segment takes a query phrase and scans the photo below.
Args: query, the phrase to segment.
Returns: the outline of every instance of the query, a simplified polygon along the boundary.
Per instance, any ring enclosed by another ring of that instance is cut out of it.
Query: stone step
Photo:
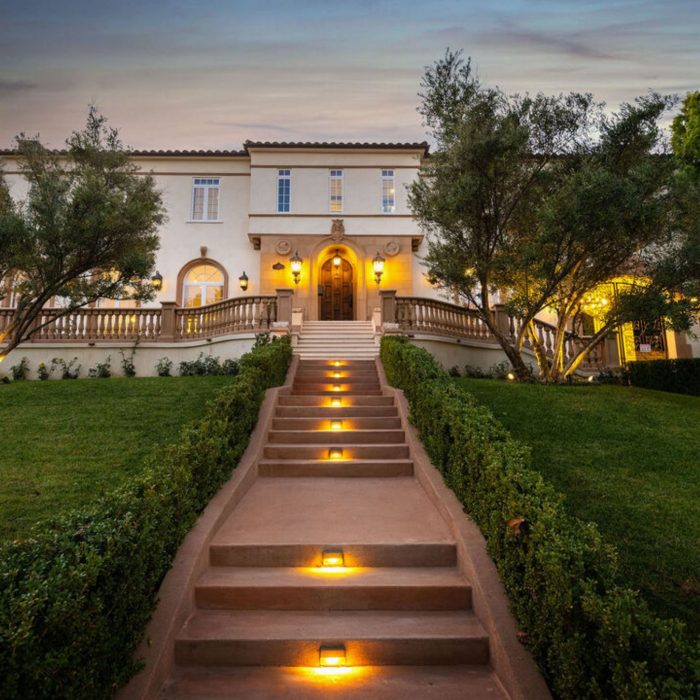
[[[241,611],[201,610],[193,614],[183,627],[175,643],[175,659],[177,664],[231,666],[239,665],[318,666],[320,645],[344,645],[346,661],[349,666],[486,664],[489,660],[489,640],[483,628],[471,611],[321,611]]]
[[[261,460],[258,465],[258,473],[260,477],[336,477],[351,478],[412,476],[414,474],[413,461],[406,459],[363,460],[287,460]]]
[[[379,350],[367,351],[355,351],[348,353],[345,349],[336,348],[338,349],[321,350],[317,351],[313,350],[301,350],[295,349],[294,354],[300,357],[302,361],[319,360],[324,360],[330,357],[344,358],[346,359],[351,357],[357,360],[369,361],[379,356]]]
[[[342,540],[329,542],[328,538],[309,543],[275,543],[263,542],[246,544],[217,540],[210,545],[210,564],[216,567],[317,567],[321,565],[323,550],[330,548],[338,548],[342,549],[346,566],[360,567],[454,567],[457,562],[456,546],[452,543],[440,542],[359,544]]]
[[[364,407],[390,406],[394,407],[394,396],[374,395],[365,396],[361,395],[355,395],[348,397],[346,393],[341,396],[339,392],[334,392],[335,396],[330,396],[327,394],[305,395],[280,395],[278,401],[278,406],[307,406],[318,407],[331,406],[331,402],[332,398],[339,398],[343,401],[343,406]]]
[[[373,382],[378,381],[378,376],[376,370],[366,370],[340,369],[336,370],[330,367],[330,369],[314,370],[305,370],[296,374],[295,381],[301,383],[306,382],[317,383],[334,382],[338,381],[345,382],[351,381],[356,382]]]
[[[337,386],[341,392],[350,390],[357,392],[364,390],[371,391],[375,391],[381,388],[377,378],[368,380],[364,379],[332,379],[320,382],[294,380],[292,392],[299,391],[316,391],[320,392],[335,391]]]
[[[347,567],[329,572],[322,567],[296,568],[282,567],[211,567],[199,580],[195,589],[195,603],[203,609],[258,610],[465,610],[471,608],[471,588],[456,568],[444,567],[363,568]]]
[[[331,418],[335,417],[344,418],[358,418],[362,417],[371,418],[394,417],[399,415],[396,406],[375,406],[343,405],[336,407],[328,405],[322,406],[309,405],[301,406],[278,406],[275,411],[275,415],[280,418]]]
[[[364,445],[350,444],[338,440],[334,442],[329,441],[318,445],[285,443],[267,444],[262,451],[265,459],[297,459],[334,461],[338,459],[352,460],[359,459],[386,459],[409,458],[409,448],[404,444],[368,444]],[[331,459],[330,449],[337,447],[342,450],[342,455]]]
[[[161,693],[160,700],[229,700],[233,698],[244,700],[270,700],[274,698],[287,698],[295,700],[327,700],[331,698],[339,700],[508,700],[508,695],[489,666],[452,665],[448,666],[389,666],[348,668],[337,670],[297,667],[259,667],[245,666],[228,668],[214,667],[181,667],[172,683]]]
[[[289,445],[296,444],[307,446],[319,444],[328,445],[338,444],[343,445],[362,445],[404,443],[405,437],[404,431],[399,429],[381,430],[288,430],[273,430],[268,431],[268,440],[270,445],[283,444]]]
[[[334,396],[378,396],[382,394],[381,389],[377,387],[376,389],[366,388],[362,386],[351,387],[351,385],[345,385],[339,390],[326,390],[315,388],[299,388],[295,386],[293,389],[294,394],[299,395]]]
[[[365,429],[378,430],[401,429],[401,420],[399,416],[389,417],[372,416],[368,417],[343,417],[340,412],[346,409],[330,407],[326,409],[327,415],[320,417],[275,417],[272,422],[272,430],[290,430],[297,431],[301,430],[324,431],[330,430],[334,431],[333,424],[339,420],[342,424],[342,430],[361,430]]]
[[[329,368],[333,369],[338,368],[344,370],[354,369],[370,371],[376,371],[376,363],[372,360],[343,360],[342,358],[335,360],[325,359],[324,358],[317,360],[304,360],[300,361],[298,371],[300,372],[310,370],[324,369]]]

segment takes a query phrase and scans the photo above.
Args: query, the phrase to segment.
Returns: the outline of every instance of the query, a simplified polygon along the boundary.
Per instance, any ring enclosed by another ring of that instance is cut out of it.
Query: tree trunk
[[[532,341],[534,354],[540,371],[540,379],[547,381],[551,381],[551,367],[539,337],[535,324],[534,319],[531,319],[528,325],[529,334]]]

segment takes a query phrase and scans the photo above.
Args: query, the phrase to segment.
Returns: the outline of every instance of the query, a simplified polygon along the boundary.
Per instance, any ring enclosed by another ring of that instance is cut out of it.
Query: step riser
[[[381,389],[376,389],[372,390],[368,389],[357,390],[353,389],[344,389],[340,391],[335,391],[329,390],[327,391],[315,389],[300,389],[295,387],[293,391],[295,395],[302,396],[306,395],[327,396],[338,396],[342,398],[344,396],[378,396],[382,395]]]
[[[418,639],[358,640],[334,639],[300,640],[248,640],[232,639],[210,640],[177,640],[175,648],[176,663],[185,665],[228,666],[232,665],[255,666],[266,665],[315,667],[319,662],[319,647],[323,644],[345,644],[347,664],[351,666],[487,664],[489,659],[488,639],[484,638]]]
[[[304,406],[319,407],[331,407],[331,398],[341,398],[343,402],[343,407],[353,407],[357,406],[368,407],[394,407],[394,399],[392,396],[376,395],[365,396],[359,395],[354,395],[350,397],[335,392],[334,395],[296,395],[280,396],[278,400],[278,406],[300,407]]]
[[[332,418],[363,419],[372,419],[377,418],[381,419],[398,417],[397,409],[393,406],[342,406],[338,407],[326,406],[278,406],[275,414],[278,419],[323,419],[327,420]]]
[[[293,385],[293,393],[302,392],[306,393],[315,392],[332,392],[336,391],[335,386],[340,386],[338,393],[343,393],[350,390],[356,393],[360,393],[364,391],[374,392],[380,390],[380,385],[378,381],[348,381],[340,380],[336,382],[332,381],[326,382],[311,382],[295,381]]]
[[[319,588],[259,586],[219,586],[209,585],[197,588],[195,592],[196,605],[204,609],[259,610],[304,610],[309,611],[334,610],[463,610],[471,608],[471,589],[467,586],[401,586],[369,587],[335,586],[329,582],[329,587]]]
[[[333,431],[329,430],[309,431],[273,431],[269,432],[268,437],[269,443],[290,445],[295,444],[303,445],[328,444],[342,445],[397,444],[404,442],[405,436],[403,430],[382,430],[378,431],[356,430],[352,431],[348,430]]]
[[[342,372],[340,377],[335,377],[333,372],[322,371],[317,373],[311,373],[297,374],[295,380],[295,384],[316,384],[339,383],[356,383],[369,384],[378,383],[378,377],[376,372],[358,373],[350,371]]]
[[[331,462],[328,452],[331,447],[338,446],[343,448],[343,460],[354,459],[404,459],[409,457],[409,450],[407,445],[403,444],[375,445],[349,445],[338,442],[321,446],[288,444],[280,445],[269,445],[264,448],[263,454],[266,459],[296,459],[319,460]]]
[[[329,430],[331,421],[338,419],[343,419],[343,430],[361,430],[365,429],[386,430],[401,429],[401,421],[399,417],[373,417],[363,418],[359,417],[349,418],[342,418],[329,412],[334,410],[338,411],[342,409],[328,409],[329,417],[319,418],[308,417],[300,418],[274,418],[272,426],[273,430]]]
[[[341,363],[339,366],[334,365],[336,360],[321,358],[317,360],[302,360],[299,365],[298,371],[303,372],[309,370],[334,369],[347,370],[376,371],[376,365],[375,361],[363,360],[344,360],[341,358],[336,359]]]
[[[290,567],[319,567],[322,563],[322,551],[339,546],[343,551],[345,565],[351,567],[455,567],[457,562],[456,548],[454,544],[443,543],[427,544],[392,544],[370,545],[334,543],[321,543],[316,545],[300,544],[274,545],[225,545],[211,544],[210,549],[210,562],[212,566]]]
[[[290,478],[295,477],[326,477],[349,478],[405,477],[414,475],[413,463],[409,461],[392,463],[393,462],[360,463],[332,461],[304,462],[278,461],[280,462],[266,462],[259,464],[258,471],[259,476],[267,478],[274,477]]]

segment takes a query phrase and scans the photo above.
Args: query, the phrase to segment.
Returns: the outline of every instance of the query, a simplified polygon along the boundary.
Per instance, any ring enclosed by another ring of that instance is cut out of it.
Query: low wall
[[[19,363],[24,356],[29,362],[29,379],[38,379],[37,372],[38,365],[43,362],[48,368],[53,358],[60,358],[67,362],[76,357],[81,365],[80,378],[88,377],[88,370],[110,357],[112,376],[122,376],[121,356],[120,349],[128,358],[134,350],[133,358],[137,376],[157,376],[155,364],[160,358],[167,357],[173,362],[172,374],[177,375],[179,362],[195,360],[200,354],[218,356],[223,360],[228,358],[237,359],[252,348],[255,340],[255,332],[192,341],[167,343],[166,342],[133,344],[124,342],[91,344],[87,343],[30,343],[22,344],[7,355],[0,365],[0,376],[10,374],[10,367]],[[52,374],[51,379],[61,379],[60,372],[56,371]]]

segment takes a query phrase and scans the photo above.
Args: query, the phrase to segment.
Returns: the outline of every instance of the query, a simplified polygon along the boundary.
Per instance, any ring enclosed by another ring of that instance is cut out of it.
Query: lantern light
[[[344,567],[344,555],[342,549],[327,549],[322,552],[322,566],[327,567]]]
[[[163,281],[163,276],[157,270],[151,278],[151,282],[154,290],[159,291],[162,289]]]
[[[240,287],[242,291],[246,291],[248,289],[249,279],[244,270],[242,274],[239,278]]]
[[[376,255],[373,259],[373,268],[375,276],[375,280],[378,285],[380,284],[382,276],[384,269],[385,260],[378,251]]]
[[[340,255],[337,249],[336,250],[333,259],[332,263],[334,267],[339,268],[341,264],[342,260]]]
[[[302,259],[299,255],[297,250],[295,253],[290,259],[290,264],[295,284],[299,284],[300,275],[302,267]]]
[[[515,380],[515,376],[514,373],[510,372],[507,375],[507,379],[511,381]]]
[[[319,662],[320,666],[333,667],[342,666],[346,666],[346,651],[344,645],[322,645],[319,650]]]

